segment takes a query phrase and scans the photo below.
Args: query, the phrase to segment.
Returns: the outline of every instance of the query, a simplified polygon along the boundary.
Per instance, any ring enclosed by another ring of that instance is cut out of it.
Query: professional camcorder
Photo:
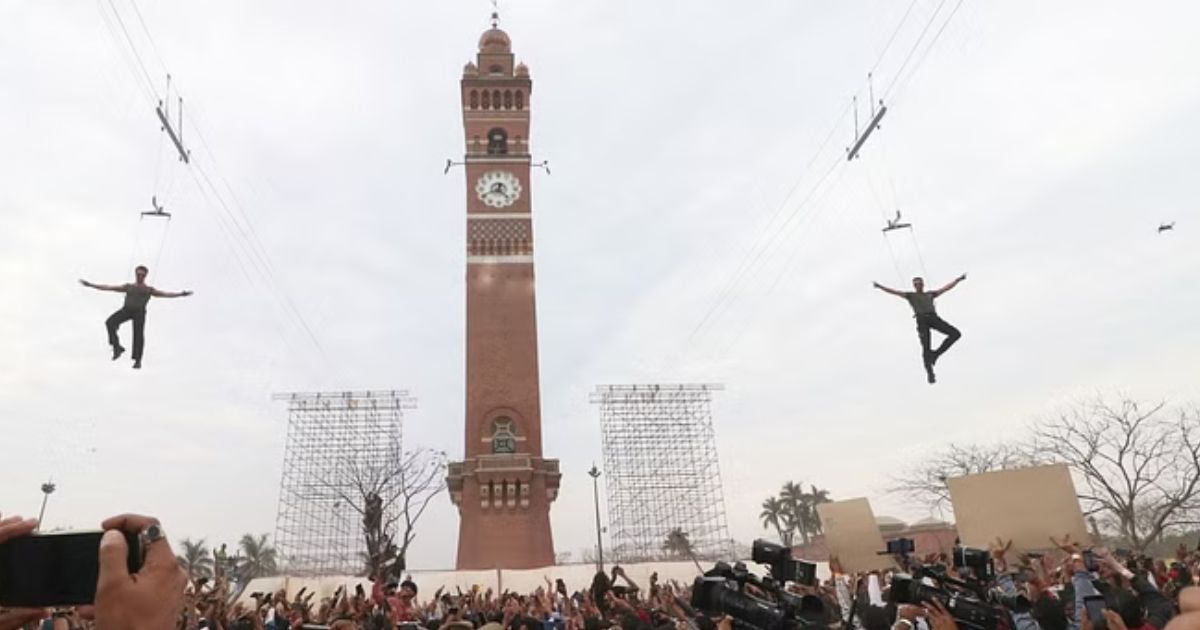
[[[752,561],[770,566],[768,575],[761,578],[753,574],[740,562],[732,566],[721,561],[694,582],[691,605],[709,616],[728,615],[733,618],[735,627],[751,630],[793,630],[821,623],[826,615],[821,599],[812,595],[802,597],[788,592],[784,588],[787,582],[810,586],[816,585],[816,564],[792,559],[790,549],[761,540],[755,540],[752,550]],[[747,585],[757,588],[759,595],[747,592]]]
[[[916,567],[912,575],[894,574],[891,583],[890,598],[892,602],[919,605],[936,601],[941,603],[950,613],[961,628],[973,630],[996,630],[1001,617],[1007,614],[1005,609],[1018,611],[1028,610],[1028,602],[1020,598],[999,598],[989,591],[989,585],[994,576],[994,567],[990,554],[984,550],[955,546],[952,556],[953,566],[969,576],[965,579],[956,579],[933,567]]]

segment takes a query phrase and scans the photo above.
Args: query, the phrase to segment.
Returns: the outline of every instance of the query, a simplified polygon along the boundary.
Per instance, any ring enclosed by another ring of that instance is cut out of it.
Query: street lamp
[[[56,490],[55,484],[51,481],[41,484],[41,490],[44,494],[43,502],[41,508],[38,519],[38,523],[36,531],[40,531],[41,526],[49,496]]]
[[[604,564],[601,531],[601,527],[600,512],[598,496],[598,482],[601,472],[594,463],[588,473],[593,478],[593,489],[595,509],[598,561],[598,572],[604,572]]]

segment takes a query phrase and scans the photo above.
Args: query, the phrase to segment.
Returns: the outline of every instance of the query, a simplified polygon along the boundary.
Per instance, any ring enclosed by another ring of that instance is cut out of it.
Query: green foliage
[[[789,547],[793,545],[796,533],[800,535],[803,544],[808,544],[812,536],[823,533],[821,521],[816,509],[817,505],[831,501],[828,491],[810,484],[810,490],[806,492],[801,483],[788,481],[784,483],[778,496],[769,497],[763,501],[760,516],[764,529],[775,528],[782,544]]]

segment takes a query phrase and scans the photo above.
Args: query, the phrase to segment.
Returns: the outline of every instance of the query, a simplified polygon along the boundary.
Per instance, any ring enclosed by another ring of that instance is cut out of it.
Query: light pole
[[[41,484],[41,490],[44,494],[43,502],[41,508],[38,519],[38,523],[36,531],[40,531],[49,496],[56,490],[56,485],[51,481]]]
[[[598,561],[598,572],[604,572],[604,563],[601,530],[600,510],[598,496],[598,482],[601,472],[594,463],[588,473],[593,478],[593,489],[595,509]]]

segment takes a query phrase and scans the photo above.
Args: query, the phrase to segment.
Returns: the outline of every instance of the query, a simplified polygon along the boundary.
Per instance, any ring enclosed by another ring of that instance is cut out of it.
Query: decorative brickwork
[[[500,256],[505,255],[531,255],[533,251],[531,221],[521,219],[509,220],[472,220],[468,222],[468,255]]]
[[[557,460],[543,458],[542,449],[530,184],[529,128],[531,83],[526,66],[515,64],[508,35],[496,28],[484,33],[475,63],[466,65],[461,83],[466,157],[467,226],[466,325],[466,403],[464,459],[448,465],[449,496],[460,512],[460,524],[457,569],[524,569],[551,565],[555,561],[548,509],[557,496],[561,476]]]

